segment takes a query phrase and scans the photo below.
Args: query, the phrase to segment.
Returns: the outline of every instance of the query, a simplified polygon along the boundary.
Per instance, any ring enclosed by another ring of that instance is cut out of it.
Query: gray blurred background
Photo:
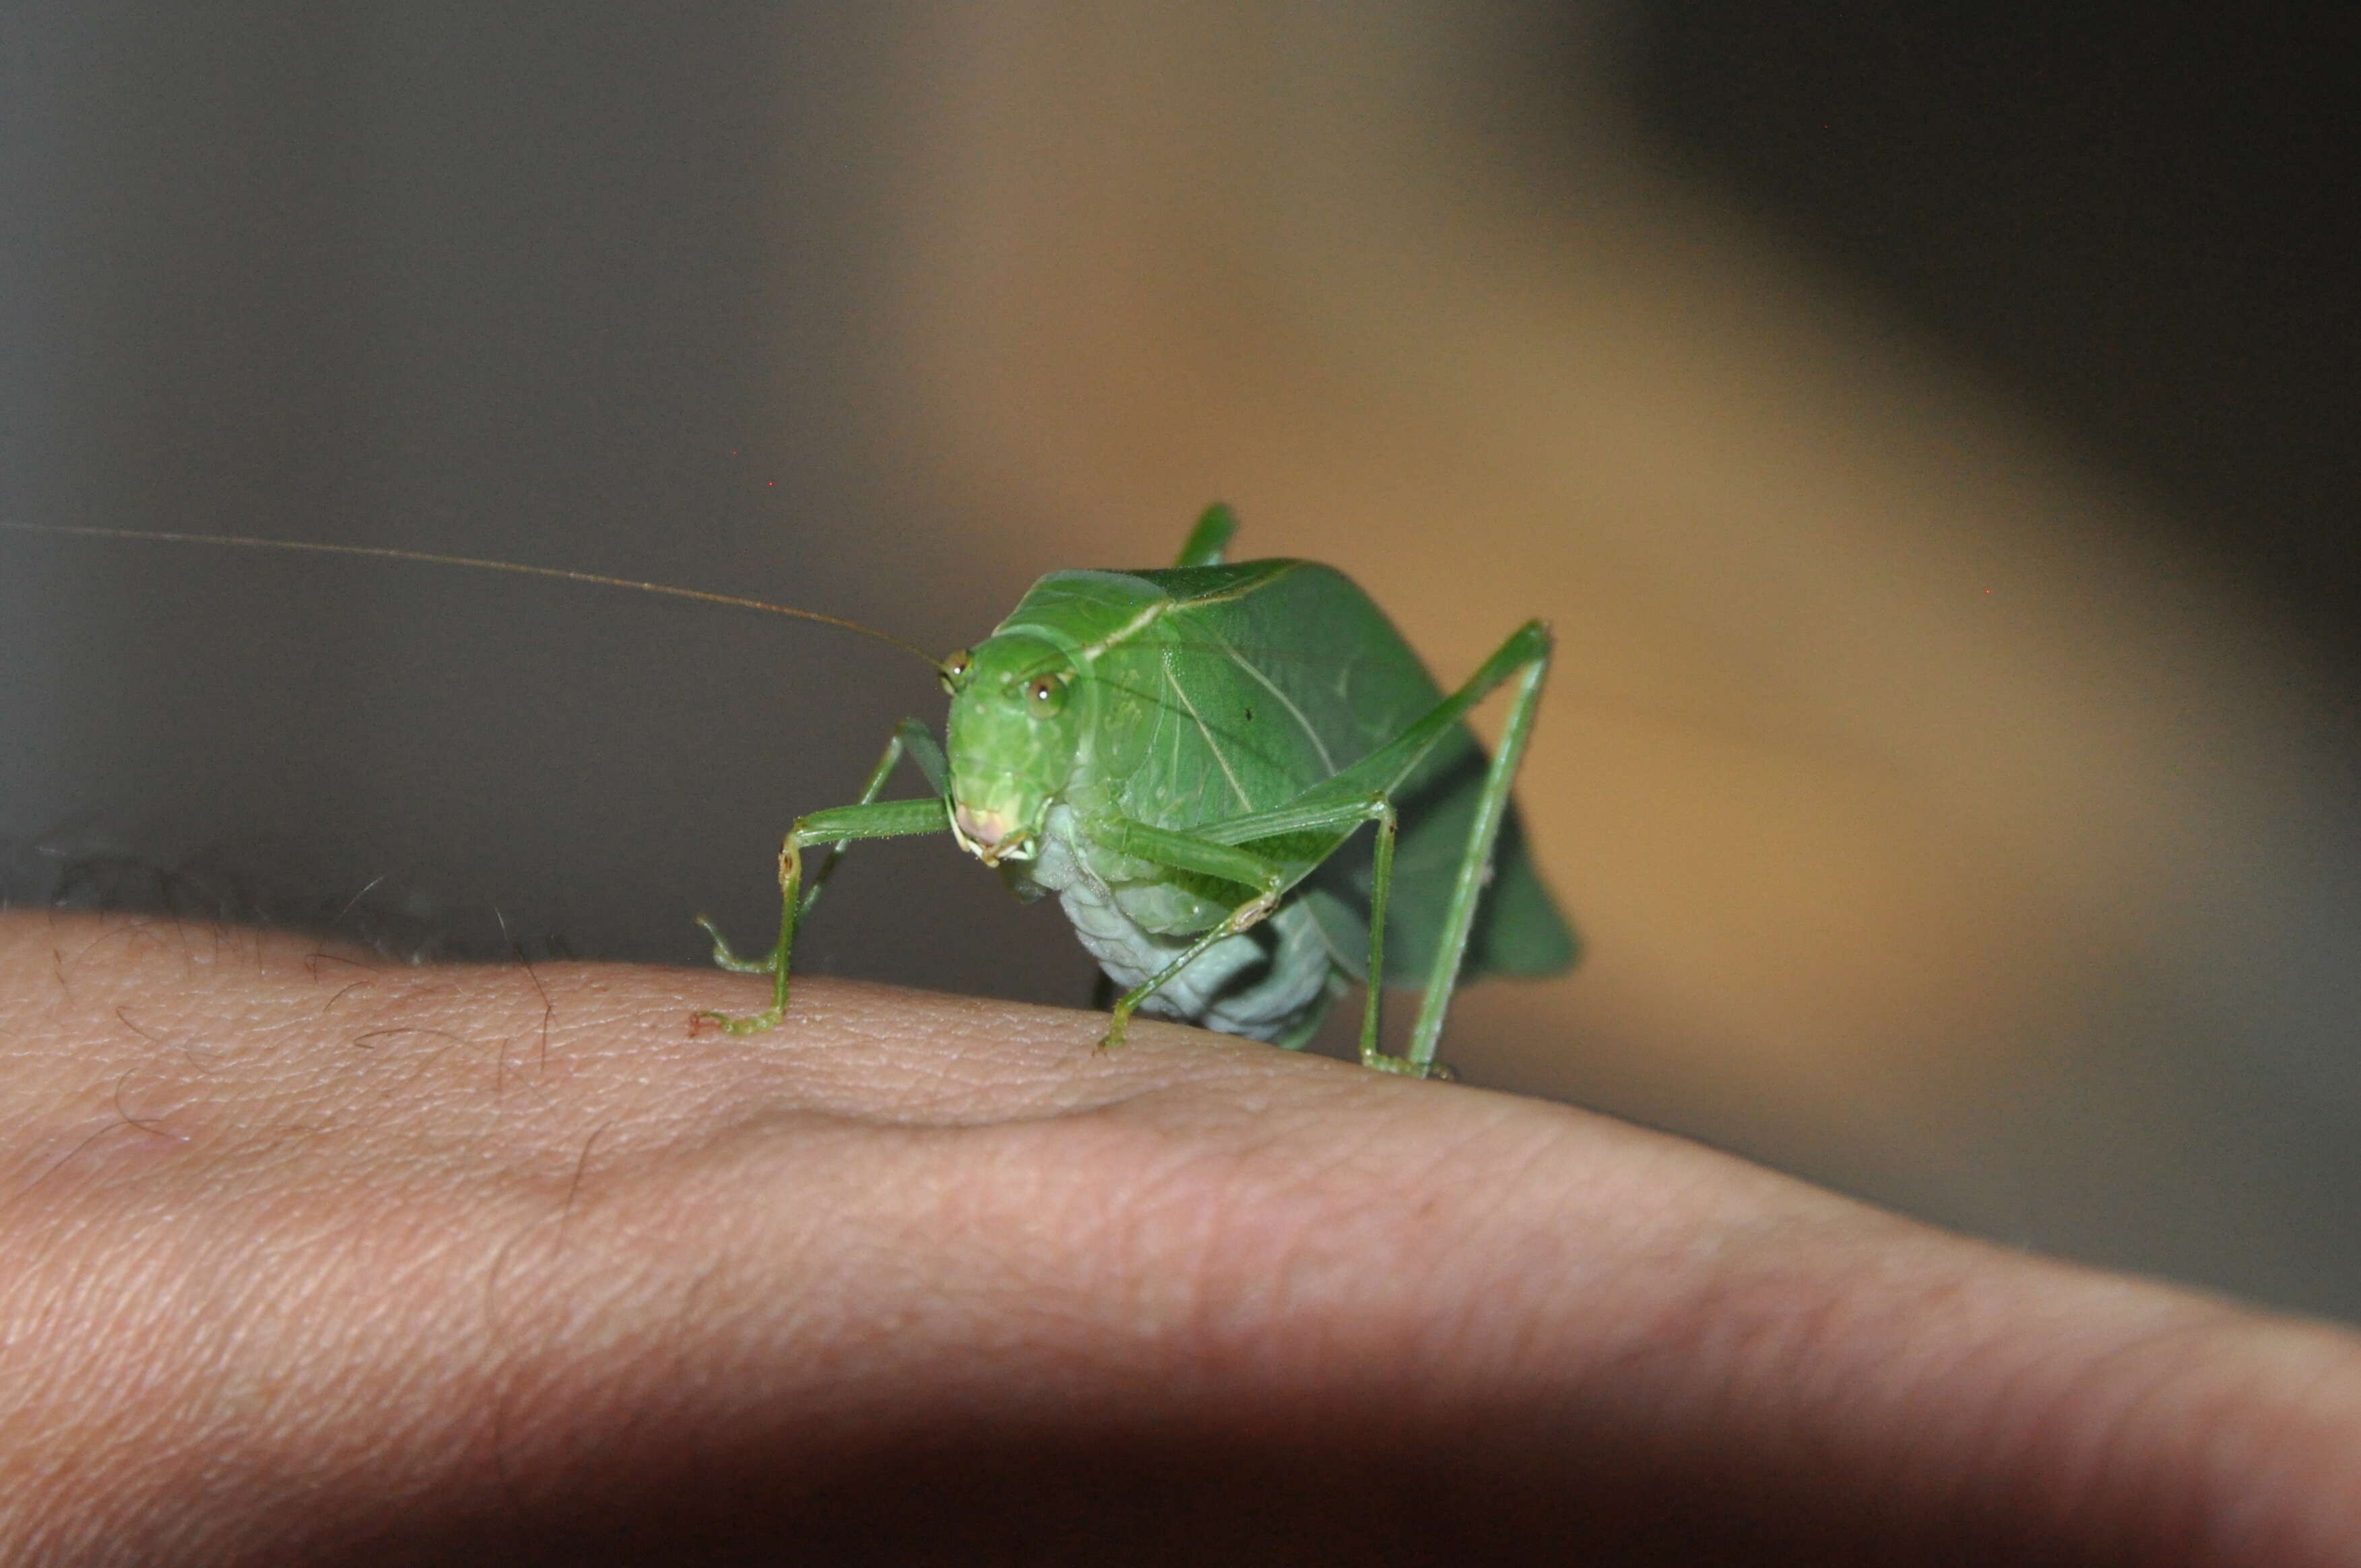
[[[1697,1135],[1896,1207],[2006,1241],[2350,1319],[2361,1316],[2361,755],[2353,135],[2326,41],[2145,12],[1656,5],[12,5],[0,14],[0,517],[460,551],[766,597],[865,620],[945,652],[985,631],[1041,570],[1162,564],[1207,499],[1240,507],[1247,552],[1323,557],[1363,581],[1451,682],[1529,614],[1555,621],[1563,652],[1521,790],[1542,861],[1593,946],[1567,981],[1468,992],[1446,1053],[1474,1082],[1576,1101]],[[776,838],[795,813],[850,799],[897,717],[940,713],[925,667],[829,631],[644,598],[416,566],[0,535],[0,841],[10,898],[171,906],[326,925],[415,952],[701,959],[694,912],[761,938]],[[798,951],[815,970],[1079,1005],[1091,971],[1052,907],[1021,908],[945,841],[864,849]]]

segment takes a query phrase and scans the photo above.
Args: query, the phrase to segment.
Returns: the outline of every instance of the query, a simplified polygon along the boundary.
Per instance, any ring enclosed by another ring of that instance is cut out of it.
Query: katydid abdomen
[[[1223,1032],[1297,1046],[1315,1031],[1334,1000],[1336,966],[1309,905],[1298,899],[1252,929],[1232,935],[1202,954],[1145,1000],[1145,1010]],[[1054,892],[1082,944],[1122,993],[1145,984],[1191,947],[1190,940],[1229,912],[1153,879],[1110,883],[1093,862],[1108,856],[1079,835],[1072,808],[1061,804],[1050,808],[1035,861],[1005,864],[1004,872],[1021,897]]]

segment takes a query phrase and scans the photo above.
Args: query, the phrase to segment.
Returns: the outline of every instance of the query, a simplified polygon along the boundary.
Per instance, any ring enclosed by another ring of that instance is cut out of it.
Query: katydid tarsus
[[[780,927],[768,953],[744,959],[701,916],[722,968],[772,977],[772,1005],[750,1016],[698,1015],[738,1035],[771,1028],[786,1014],[796,934],[852,841],[946,832],[1026,899],[1056,893],[1079,938],[1119,991],[1104,1045],[1117,1045],[1138,1009],[1295,1048],[1307,1042],[1352,981],[1367,981],[1360,1059],[1380,1070],[1428,1077],[1455,984],[1487,973],[1546,976],[1572,964],[1576,948],[1523,847],[1509,799],[1552,654],[1545,625],[1522,625],[1455,692],[1443,694],[1374,602],[1333,568],[1294,560],[1225,562],[1235,518],[1218,503],[1202,513],[1173,567],[1141,571],[1060,571],[1043,577],[990,637],[933,663],[951,701],[942,745],[918,719],[900,723],[856,803],[797,817],[779,853]],[[304,550],[487,567],[735,605],[833,624],[917,652],[913,644],[834,617],[738,598],[554,568],[361,546],[0,522],[24,532]],[[1379,1041],[1380,997],[1388,983],[1423,991],[1406,1051],[1389,1055]],[[1513,688],[1499,749],[1488,760],[1464,722],[1468,710],[1503,684]],[[926,795],[881,799],[905,758],[925,777]]]

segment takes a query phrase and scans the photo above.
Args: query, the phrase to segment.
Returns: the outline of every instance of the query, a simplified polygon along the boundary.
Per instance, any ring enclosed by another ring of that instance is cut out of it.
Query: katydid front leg
[[[900,722],[856,803],[864,806],[876,801],[901,758],[906,754],[923,774],[936,798],[948,796],[948,762],[924,720],[906,718]],[[801,914],[807,915],[815,905],[850,840],[839,839],[830,845],[826,859],[813,874],[803,896]]]
[[[948,830],[947,767],[941,751],[922,721],[906,718],[898,727],[856,805],[820,811],[797,819],[783,843],[779,858],[782,916],[777,944],[763,959],[748,960],[734,951],[713,921],[700,915],[697,922],[713,941],[715,964],[731,972],[773,974],[774,981],[773,1006],[761,1013],[738,1018],[709,1010],[695,1014],[696,1020],[716,1022],[730,1034],[751,1034],[777,1025],[787,1004],[794,938],[801,918],[815,904],[847,845],[852,840],[923,835]],[[895,765],[907,753],[938,793],[931,798],[887,802],[876,801]],[[803,850],[816,844],[828,844],[828,854],[806,887],[802,864]]]
[[[899,723],[856,803],[863,806],[874,803],[902,756],[907,754],[939,797],[948,795],[948,762],[923,720],[906,718]],[[738,956],[713,921],[701,914],[694,919],[714,943],[714,963],[728,971],[741,973],[773,973],[777,951],[755,960]],[[804,891],[799,916],[814,907],[849,839],[833,841],[827,857]]]

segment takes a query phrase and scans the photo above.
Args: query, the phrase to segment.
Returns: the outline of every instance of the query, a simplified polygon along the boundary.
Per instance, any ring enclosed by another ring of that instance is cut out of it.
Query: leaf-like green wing
[[[1137,613],[1095,648],[1092,679],[1102,711],[1094,779],[1125,815],[1158,827],[1188,831],[1288,804],[1394,741],[1443,702],[1443,694],[1378,608],[1339,573],[1310,563],[1270,561],[1130,574],[1163,595],[1164,608]],[[1393,795],[1401,817],[1388,942],[1389,981],[1420,983],[1433,965],[1454,876],[1467,839],[1486,762],[1471,732],[1455,724],[1400,781]],[[1463,972],[1554,973],[1573,961],[1576,943],[1534,870],[1512,813],[1497,850],[1495,880],[1480,909]],[[1337,960],[1355,975],[1366,966],[1372,839],[1363,832],[1339,850],[1322,835],[1259,849],[1304,864],[1327,856],[1302,885]]]

